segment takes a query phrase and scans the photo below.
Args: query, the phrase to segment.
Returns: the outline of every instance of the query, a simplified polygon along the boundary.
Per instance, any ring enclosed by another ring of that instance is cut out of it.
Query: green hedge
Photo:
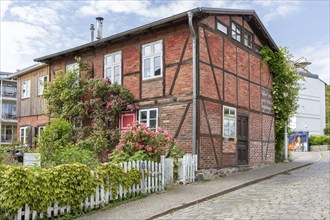
[[[112,181],[112,192],[116,192],[121,184],[125,188],[129,187],[133,184],[138,184],[141,180],[141,174],[137,169],[132,169],[126,174],[120,164],[114,163],[102,164],[95,168],[94,172],[98,174],[99,178],[91,175],[91,170],[87,165],[75,163],[73,164],[65,164],[54,167],[48,169],[42,168],[19,166],[0,165],[0,219],[11,219],[22,206],[28,203],[32,210],[45,213],[48,207],[56,200],[58,201],[60,206],[70,205],[72,211],[80,211],[80,205],[86,197],[95,193],[95,187],[105,181],[110,174]],[[108,184],[107,189],[110,189],[110,184]]]
[[[309,144],[310,146],[315,145],[330,145],[330,136],[328,135],[321,135],[319,136],[311,136],[309,139]]]

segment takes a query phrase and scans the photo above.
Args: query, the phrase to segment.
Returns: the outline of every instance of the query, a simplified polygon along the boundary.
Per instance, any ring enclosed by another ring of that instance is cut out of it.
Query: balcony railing
[[[17,88],[12,86],[3,86],[2,91],[2,97],[15,98],[17,97]]]
[[[17,119],[17,115],[12,113],[3,113],[2,115],[2,119],[11,120],[16,120]]]

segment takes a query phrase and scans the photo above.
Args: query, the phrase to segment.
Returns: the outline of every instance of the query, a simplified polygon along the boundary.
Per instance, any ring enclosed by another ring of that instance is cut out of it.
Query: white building
[[[323,130],[326,125],[325,102],[325,93],[326,83],[319,79],[318,75],[310,73],[308,70],[301,68],[297,68],[297,71],[299,74],[304,76],[304,78],[301,82],[302,84],[302,88],[299,92],[299,96],[298,101],[299,106],[295,115],[291,119],[290,128],[294,131],[309,131],[309,135],[320,135],[325,134]]]

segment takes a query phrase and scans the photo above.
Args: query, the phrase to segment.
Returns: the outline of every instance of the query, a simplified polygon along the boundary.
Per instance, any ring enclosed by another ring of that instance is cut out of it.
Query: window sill
[[[161,76],[146,78],[147,79],[142,79],[142,83],[145,82],[149,82],[162,80],[163,76],[161,74]]]

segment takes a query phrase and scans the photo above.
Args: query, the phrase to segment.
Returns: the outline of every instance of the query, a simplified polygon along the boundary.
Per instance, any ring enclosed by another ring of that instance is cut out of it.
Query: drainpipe
[[[192,47],[193,51],[192,55],[193,65],[193,73],[192,71],[193,77],[193,114],[192,141],[192,154],[195,155],[197,150],[196,143],[197,145],[197,140],[196,136],[197,132],[197,96],[196,77],[196,36],[192,21],[193,19],[193,13],[194,12],[190,11],[188,12],[187,12],[189,20],[189,26],[192,36]]]

